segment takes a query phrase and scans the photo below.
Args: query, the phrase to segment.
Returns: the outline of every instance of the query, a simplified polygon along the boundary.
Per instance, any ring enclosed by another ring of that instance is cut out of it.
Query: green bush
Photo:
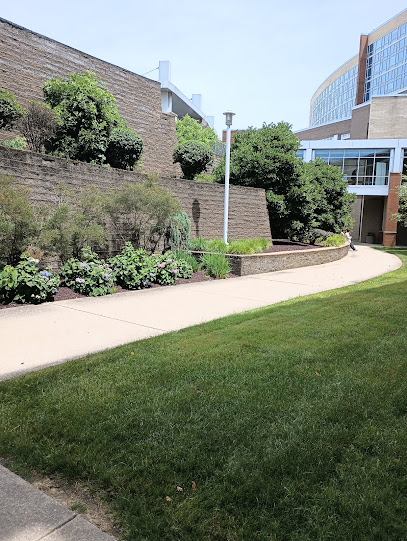
[[[0,130],[3,129],[8,130],[12,129],[18,119],[23,115],[25,111],[23,107],[19,105],[14,96],[3,88],[0,88]]]
[[[57,191],[58,205],[54,205],[44,208],[41,216],[42,222],[41,232],[39,236],[38,243],[47,253],[56,254],[64,264],[70,257],[80,258],[82,249],[89,245],[92,249],[98,249],[102,250],[106,247],[107,241],[106,220],[107,216],[105,196],[94,186],[85,187],[77,193],[68,189],[61,183]]]
[[[320,246],[334,246],[338,247],[343,245],[345,243],[345,239],[343,235],[339,234],[334,234],[324,239],[323,237],[316,239],[315,244],[319,245]]]
[[[102,296],[114,292],[113,270],[104,261],[99,259],[98,255],[92,251],[89,247],[82,249],[82,259],[70,258],[61,268],[60,274],[63,282],[66,286],[81,294],[89,296]]]
[[[4,141],[1,143],[4,147],[13,149],[18,150],[25,150],[27,147],[27,141],[25,137],[17,136],[13,139]]]
[[[12,177],[4,175],[0,175],[0,261],[14,266],[19,260],[21,253],[25,250],[38,231],[38,226],[35,212],[29,201],[29,190],[28,188],[17,185]]]
[[[215,176],[211,174],[201,173],[197,175],[196,175],[194,179],[196,182],[205,183],[215,183]]]
[[[18,129],[26,140],[29,149],[36,152],[42,152],[45,146],[49,145],[52,139],[56,134],[60,123],[60,119],[57,113],[47,104],[35,101],[30,101],[24,114],[17,122]]]
[[[174,150],[173,155],[173,163],[179,163],[180,165],[185,179],[193,180],[195,176],[205,171],[206,167],[213,163],[214,153],[210,147],[204,143],[196,141],[190,141],[178,145]]]
[[[117,188],[108,199],[107,208],[116,235],[123,242],[130,241],[133,246],[144,249],[149,253],[153,253],[167,230],[171,217],[180,212],[180,202],[174,198],[168,189],[161,187],[149,180],[143,183],[135,183],[127,182]]]
[[[188,115],[186,115],[181,119],[176,121],[176,130],[178,141],[181,144],[187,142],[196,141],[201,142],[210,147],[214,144],[218,142],[218,138],[214,130],[208,126],[204,127],[197,120],[192,118]]]
[[[93,73],[89,71],[83,74],[70,73],[66,79],[53,79],[46,82],[44,86],[44,99],[55,111],[61,120],[57,132],[50,145],[49,150],[57,155],[82,161],[103,164],[105,160],[105,153],[108,146],[110,137],[114,129],[125,124],[118,112],[115,98],[109,91],[104,83]]]
[[[20,262],[15,267],[7,265],[0,274],[0,301],[8,303],[10,302],[38,304],[44,302],[52,300],[58,289],[60,282],[59,276],[50,269],[39,270],[38,265],[38,260],[27,256],[23,255]]]
[[[221,254],[203,254],[201,260],[202,265],[205,270],[205,274],[212,277],[219,278],[225,278],[230,272],[230,268],[229,263],[225,255]]]
[[[198,261],[189,252],[181,251],[176,251],[174,254],[177,261],[183,260],[184,261],[188,263],[191,267],[193,272],[198,272],[200,269],[200,265]]]
[[[145,251],[141,249],[135,250],[131,243],[127,242],[119,255],[109,259],[108,263],[113,270],[113,276],[115,283],[126,289],[135,290],[150,287],[156,276],[154,267],[154,263],[151,257],[147,255]]]
[[[193,273],[191,265],[183,259],[178,260],[172,252],[167,252],[166,254],[160,255],[154,255],[152,256],[154,264],[154,271],[155,275],[154,282],[161,285],[169,285],[174,283],[179,278],[190,278]]]
[[[143,141],[139,135],[133,130],[124,126],[116,128],[111,133],[106,151],[106,162],[113,167],[121,169],[128,169],[133,170],[143,151]]]

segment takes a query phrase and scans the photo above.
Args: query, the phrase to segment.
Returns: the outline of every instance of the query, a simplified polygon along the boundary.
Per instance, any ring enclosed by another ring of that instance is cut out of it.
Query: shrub
[[[61,184],[57,190],[58,205],[43,209],[42,228],[38,241],[40,247],[49,253],[53,253],[59,256],[60,260],[64,263],[71,257],[80,258],[82,249],[89,245],[92,249],[105,249],[107,242],[106,221],[107,215],[105,198],[98,189],[92,186],[83,188],[79,193],[67,190],[65,186]]]
[[[167,231],[166,238],[167,243],[172,251],[178,251],[187,250],[189,246],[190,240],[190,234],[191,226],[190,221],[187,214],[183,211],[177,214],[176,214],[170,218],[170,223]]]
[[[108,200],[108,211],[116,234],[123,242],[130,241],[133,246],[144,249],[149,253],[153,253],[168,228],[170,218],[180,212],[180,202],[174,198],[168,189],[159,186],[150,180],[141,184],[127,182],[117,188]]]
[[[148,256],[145,251],[141,249],[135,250],[131,243],[127,242],[119,255],[109,259],[109,264],[113,271],[114,280],[117,284],[126,289],[140,289],[150,287],[155,278],[155,274],[154,263],[151,257]]]
[[[26,137],[17,136],[13,139],[4,141],[0,144],[5,147],[17,150],[25,150],[27,146],[27,142],[25,138]]]
[[[193,272],[189,263],[184,260],[177,260],[171,251],[163,255],[153,255],[154,269],[155,275],[154,282],[163,285],[173,284],[179,277],[190,278]]]
[[[175,258],[178,262],[182,260],[188,263],[191,267],[193,272],[198,272],[200,269],[200,265],[198,261],[189,252],[181,251],[177,251],[174,253],[175,257]]]
[[[2,88],[0,88],[0,129],[10,130],[14,126],[16,122],[24,113],[24,108],[20,105],[18,103],[13,95],[9,92]]]
[[[341,246],[345,243],[345,239],[343,235],[339,234],[334,234],[324,239],[323,237],[316,239],[315,244],[319,245],[320,246],[337,246],[337,247]]]
[[[201,260],[202,265],[205,270],[205,274],[212,277],[219,278],[225,278],[230,272],[230,268],[229,263],[224,254],[203,254]]]
[[[21,253],[28,245],[38,231],[37,220],[34,210],[29,201],[29,192],[28,188],[17,185],[12,177],[4,175],[0,175],[0,261],[13,265],[19,261]]]
[[[127,127],[118,127],[113,130],[110,136],[106,152],[106,162],[113,167],[121,169],[128,169],[133,170],[143,151],[143,141],[139,135],[134,131]]]
[[[7,265],[0,274],[0,301],[8,302],[27,303],[37,304],[52,300],[59,287],[60,281],[59,276],[50,269],[39,270],[38,265],[38,259],[31,258],[27,255],[23,255],[20,262],[14,267]]]
[[[53,79],[46,82],[44,86],[44,99],[56,112],[62,121],[59,127],[50,147],[51,151],[58,155],[73,159],[100,164],[105,163],[105,154],[113,129],[125,125],[117,110],[116,100],[108,90],[105,84],[93,73],[89,71],[83,74],[72,73],[65,79]]]
[[[50,106],[44,103],[33,101],[29,101],[25,114],[21,117],[17,123],[17,127],[26,140],[29,149],[36,152],[41,152],[47,144],[49,145],[56,133],[60,122],[58,115]]]
[[[191,141],[180,144],[174,149],[173,156],[173,163],[180,163],[184,179],[194,180],[195,176],[204,171],[209,164],[210,166],[213,162],[214,153],[212,149],[204,143],[196,141]]]
[[[196,175],[194,179],[196,182],[205,183],[215,183],[215,176],[211,174],[201,173],[197,175]]]
[[[114,287],[113,272],[109,265],[104,262],[104,260],[100,260],[97,254],[88,247],[82,250],[82,256],[81,260],[74,258],[69,259],[61,268],[60,274],[64,284],[68,287],[81,294],[89,296],[102,296],[114,292]]]

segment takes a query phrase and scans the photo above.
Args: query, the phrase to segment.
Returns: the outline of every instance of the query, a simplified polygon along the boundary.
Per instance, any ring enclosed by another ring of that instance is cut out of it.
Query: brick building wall
[[[0,146],[0,174],[12,175],[17,182],[30,188],[32,202],[37,203],[57,203],[55,190],[59,183],[63,183],[70,189],[78,192],[83,185],[94,185],[105,193],[126,181],[143,182],[148,177],[138,173],[103,167],[32,152],[8,149]],[[169,189],[180,201],[182,208],[189,216],[191,223],[191,237],[201,236],[205,238],[221,238],[223,231],[224,185],[201,183],[183,180],[160,178],[156,183]],[[229,235],[231,239],[263,237],[271,239],[269,222],[264,189],[230,186],[229,219]]]
[[[56,77],[64,78],[71,72],[83,73],[88,70],[92,71],[105,82],[109,90],[116,98],[119,112],[132,129],[136,130],[144,140],[144,152],[142,158],[144,170],[148,173],[156,173],[169,177],[179,176],[179,167],[172,163],[172,152],[177,143],[175,128],[175,115],[162,113],[160,83],[141,76],[101,60],[18,26],[0,18],[0,86],[14,94],[19,102],[24,105],[30,100],[43,100],[42,88],[46,80]],[[1,139],[10,138],[10,134],[3,131],[0,135]]]

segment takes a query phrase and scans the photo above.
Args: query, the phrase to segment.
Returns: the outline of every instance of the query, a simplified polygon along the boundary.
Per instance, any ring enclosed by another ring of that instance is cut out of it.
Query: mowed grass
[[[0,456],[11,458],[13,469],[23,474],[35,470],[49,474],[56,472],[71,480],[80,479],[105,492],[120,523],[128,530],[128,540],[214,540],[231,541],[402,540],[407,538],[407,312],[406,307],[407,271],[405,266],[395,272],[355,286],[292,301],[136,343],[1,383]],[[407,251],[392,251],[406,260]]]

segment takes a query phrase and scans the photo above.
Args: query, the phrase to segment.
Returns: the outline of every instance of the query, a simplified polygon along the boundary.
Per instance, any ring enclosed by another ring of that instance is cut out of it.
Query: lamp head
[[[227,126],[231,126],[232,124],[232,117],[236,114],[229,110],[224,113],[225,117],[226,117],[225,122]]]

